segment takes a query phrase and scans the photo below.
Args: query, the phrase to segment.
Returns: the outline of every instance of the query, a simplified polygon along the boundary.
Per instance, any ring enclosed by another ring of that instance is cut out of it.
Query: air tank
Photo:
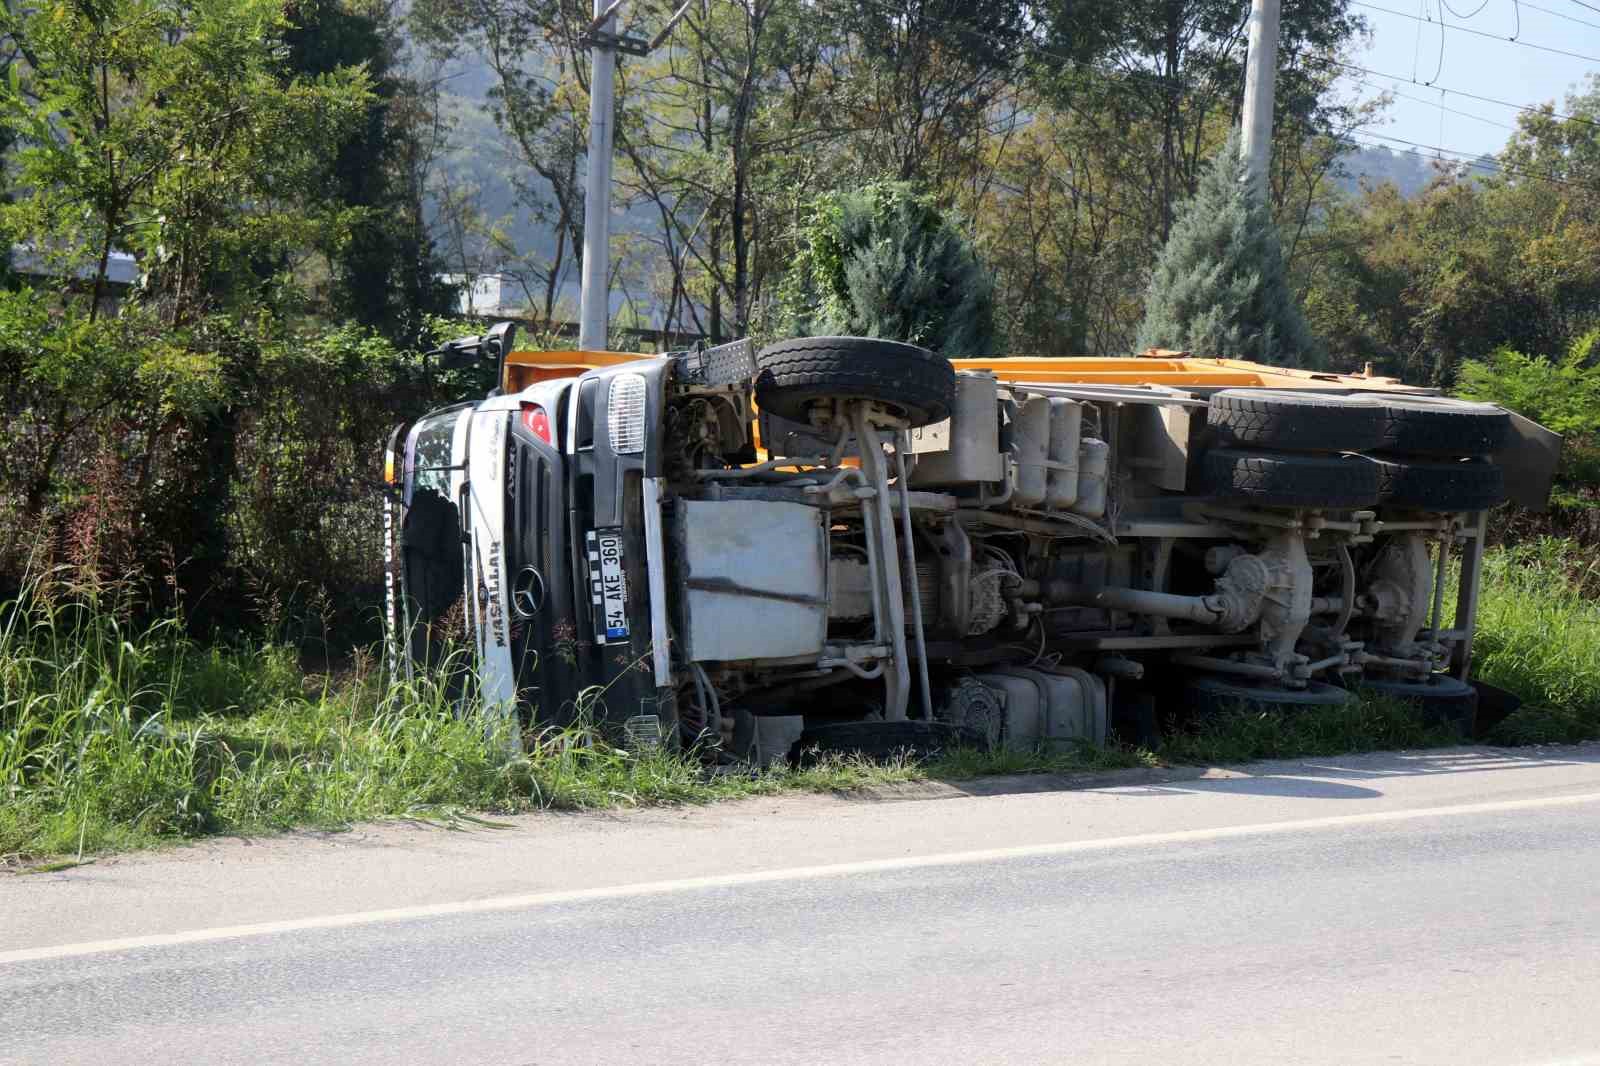
[[[1011,501],[1014,506],[1028,508],[1039,506],[1046,499],[1047,483],[1047,470],[1046,463],[1051,432],[1051,400],[1041,396],[1031,396],[1020,405],[1013,427],[1013,440],[1016,450],[1018,468],[1014,493]]]
[[[1082,417],[1082,405],[1075,400],[1053,397],[1050,401],[1049,467],[1047,480],[1046,507],[1052,510],[1068,509],[1078,498],[1080,440]]]
[[[956,403],[948,422],[912,431],[912,449],[918,456],[911,475],[912,486],[960,487],[980,483],[998,483],[1005,479],[1005,468],[999,445],[999,411],[994,374],[985,372],[962,372],[957,374]]]
[[[1098,518],[1104,514],[1106,508],[1110,445],[1104,441],[1093,438],[1082,439],[1079,458],[1078,497],[1071,510],[1084,516]]]

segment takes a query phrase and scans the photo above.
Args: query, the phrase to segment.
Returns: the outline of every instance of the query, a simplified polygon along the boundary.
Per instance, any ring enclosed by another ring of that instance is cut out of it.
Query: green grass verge
[[[444,691],[428,682],[383,687],[371,663],[358,660],[338,682],[304,676],[289,649],[271,645],[228,649],[195,645],[171,622],[136,630],[90,601],[35,598],[0,609],[0,863],[31,857],[88,854],[213,833],[256,833],[298,826],[334,827],[385,817],[456,818],[469,811],[501,812],[703,802],[793,790],[847,790],[926,779],[958,780],[994,774],[1091,771],[1172,763],[1231,762],[1451,743],[1449,733],[1425,727],[1403,706],[1377,703],[1284,716],[1239,713],[1212,720],[1196,731],[1172,732],[1157,751],[1086,746],[1057,752],[956,752],[928,764],[829,760],[808,769],[710,774],[695,762],[666,753],[633,753],[615,748],[581,730],[543,734],[516,756],[480,721],[457,718]],[[1600,737],[1600,599],[1600,564],[1584,563],[1566,542],[1545,541],[1489,555],[1476,651],[1479,675],[1527,701],[1491,738],[1506,743],[1569,742]]]
[[[1529,544],[1488,553],[1474,651],[1474,672],[1481,680],[1514,692],[1525,704],[1494,730],[1489,739],[1505,744],[1567,743],[1600,738],[1600,561],[1568,541],[1545,537]]]

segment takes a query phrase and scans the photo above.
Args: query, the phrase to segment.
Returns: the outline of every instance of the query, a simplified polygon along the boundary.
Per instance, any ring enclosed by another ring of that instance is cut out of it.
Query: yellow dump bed
[[[1156,385],[1185,388],[1259,387],[1289,389],[1386,390],[1426,395],[1438,391],[1405,385],[1395,378],[1371,375],[1371,371],[1355,375],[1281,368],[1240,360],[1201,358],[1180,352],[1153,350],[1133,358],[1023,356],[1001,358],[952,360],[957,370],[988,370],[1007,381],[1063,384]],[[584,350],[563,351],[515,351],[506,356],[504,391],[515,392],[539,381],[578,375],[590,369],[655,357],[647,354]]]

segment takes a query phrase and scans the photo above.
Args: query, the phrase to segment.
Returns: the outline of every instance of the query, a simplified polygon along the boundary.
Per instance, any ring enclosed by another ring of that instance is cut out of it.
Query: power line
[[[1544,7],[1539,6],[1526,0],[1519,0],[1520,4],[1530,9],[1591,28],[1600,29],[1600,23],[1588,21]]]
[[[1571,2],[1583,8],[1600,13],[1600,8],[1585,2],[1582,0],[1571,0]]]
[[[1558,178],[1510,166],[1492,157],[1485,163],[1482,153],[1472,153],[1440,146],[1430,145],[1364,129],[1343,135],[1346,139],[1355,140],[1357,135],[1376,138],[1434,152],[1439,154],[1459,157],[1458,161],[1482,170],[1568,187],[1590,190],[1593,186],[1589,183]],[[1386,147],[1382,145],[1366,144],[1370,147]]]
[[[1448,24],[1441,20],[1436,23],[1443,28],[1549,53],[1600,64],[1600,57],[1583,54],[1488,33],[1464,26]],[[1430,22],[1434,20],[1359,0],[1350,0],[1352,6],[1360,7],[1422,22]]]
[[[1375,70],[1367,67],[1317,55],[1290,53],[1291,59],[1297,58],[1333,66],[1374,77],[1406,82],[1458,97],[1504,107],[1527,114],[1544,115],[1557,120],[1574,122],[1600,128],[1600,121],[1541,107],[1530,106],[1459,89],[1424,83],[1413,77]],[[1074,68],[1115,77],[1131,77],[1156,82],[1174,91],[1192,87],[1184,81],[1149,71],[1101,66],[1054,51],[1024,37],[1025,47],[1033,54],[1055,59]],[[967,24],[922,13],[921,20],[949,27],[1001,44],[1014,44],[1018,42]],[[868,6],[876,7],[883,15],[900,13],[885,0],[861,0]],[[1570,1],[1600,13],[1600,8],[1575,0]],[[1455,112],[1464,116],[1490,121],[1464,112]]]
[[[1429,107],[1436,107],[1445,112],[1468,118],[1516,133],[1517,128],[1473,113],[1446,107],[1436,102],[1410,95],[1366,79],[1355,79],[1360,83],[1400,98],[1417,102]]]
[[[1509,108],[1531,114],[1544,115],[1559,120],[1576,122],[1586,125],[1600,127],[1600,122],[1580,116],[1562,113],[1540,107],[1533,107],[1448,87],[1433,85],[1427,87],[1449,94]],[[1422,82],[1406,76],[1373,70],[1357,64],[1353,64],[1326,57],[1311,55],[1297,57],[1313,62],[1318,62],[1377,77],[1406,82],[1422,86]]]

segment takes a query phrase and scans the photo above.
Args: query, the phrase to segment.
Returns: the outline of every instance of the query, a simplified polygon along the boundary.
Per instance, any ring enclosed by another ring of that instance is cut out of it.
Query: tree
[[[1531,353],[1558,352],[1600,323],[1600,137],[1600,92],[1594,85],[1564,102],[1568,118],[1557,118],[1547,107],[1525,114],[1500,158],[1458,174],[1443,174],[1422,194],[1406,198],[1392,185],[1380,185],[1353,202],[1332,206],[1302,243],[1306,250],[1294,269],[1306,293],[1306,312],[1344,370],[1369,361],[1412,382],[1450,387],[1464,360],[1482,359],[1500,347]]]
[[[12,65],[10,83],[0,89],[0,122],[17,135],[16,181],[27,192],[3,210],[14,235],[54,262],[62,277],[89,276],[91,320],[102,312],[112,251],[135,252],[147,277],[147,295],[172,325],[188,321],[234,294],[255,298],[259,266],[348,222],[342,211],[323,202],[314,182],[325,146],[343,139],[371,98],[366,73],[346,66],[312,78],[294,78],[282,63],[283,8],[272,0],[66,0],[45,8],[28,8],[0,16],[0,34],[27,61]]]
[[[410,25],[442,56],[466,56],[470,62],[482,62],[490,83],[484,103],[514,165],[508,179],[519,207],[551,234],[547,254],[510,247],[479,229],[480,243],[495,252],[500,265],[514,264],[511,270],[529,290],[536,288],[546,325],[553,324],[561,287],[578,263],[582,246],[584,191],[582,163],[586,152],[588,91],[587,50],[582,37],[591,17],[589,5],[560,0],[418,0],[410,12]],[[459,202],[445,205],[451,211],[462,206]],[[481,144],[472,150],[484,155]]]
[[[1137,346],[1190,350],[1207,356],[1248,358],[1294,365],[1311,365],[1321,361],[1321,352],[1288,285],[1273,220],[1267,207],[1244,182],[1237,135],[1231,137],[1203,174],[1196,194],[1182,205],[1150,282]]]
[[[624,104],[618,116],[617,143],[628,164],[619,170],[619,184],[637,200],[653,207],[662,224],[659,242],[670,270],[665,326],[672,330],[679,322],[715,340],[747,334],[769,298],[768,284],[785,270],[784,215],[824,188],[825,153],[850,127],[840,112],[846,93],[834,62],[839,43],[827,18],[795,0],[704,0],[693,6],[655,62],[624,67]]]
[[[851,131],[841,144],[839,163],[851,174],[868,177],[883,175],[946,192],[970,177],[980,158],[983,130],[996,119],[995,106],[1017,80],[1029,49],[1029,6],[1016,0],[990,0],[980,5],[961,0],[848,0],[831,8],[835,34],[831,60],[844,74],[838,99]]]
[[[1527,416],[1564,436],[1559,479],[1567,485],[1593,489],[1600,469],[1600,329],[1592,329],[1577,337],[1560,359],[1531,356],[1507,347],[1496,348],[1485,360],[1469,360],[1461,365],[1457,394],[1464,398],[1495,403]]]
[[[799,254],[786,284],[780,312],[780,330],[791,335],[851,335],[886,338],[918,344],[951,357],[993,355],[997,347],[992,283],[967,238],[935,206],[932,199],[905,183],[874,183],[856,192],[823,196],[801,236]]]
[[[336,0],[310,0],[296,6],[284,34],[289,70],[304,76],[323,77],[344,69],[364,69],[373,89],[360,122],[324,153],[319,181],[330,199],[354,210],[347,230],[322,249],[334,273],[329,301],[341,314],[407,343],[414,343],[424,330],[426,315],[445,312],[455,304],[452,288],[438,281],[444,265],[427,230],[424,203],[432,156],[439,146],[432,127],[437,101],[429,98],[429,87],[399,73],[402,44],[392,17],[382,10],[350,9]]]
[[[1237,123],[1242,99],[1249,0],[1128,0],[1116,4],[1084,3],[1079,0],[1044,0],[1035,16],[1048,43],[1032,64],[1036,88],[1062,108],[1101,124],[1120,158],[1116,179],[1147,197],[1146,217],[1159,240],[1167,240],[1177,204],[1195,191],[1203,165],[1225,129]],[[1363,32],[1365,21],[1350,14],[1350,0],[1306,0],[1282,6],[1274,100],[1274,159],[1283,160],[1308,136],[1347,128],[1351,114],[1327,88],[1340,69],[1328,62]],[[1282,182],[1273,174],[1275,196]]]
[[[301,77],[285,65],[283,8],[276,0],[64,0],[0,13],[0,38],[16,56],[0,94],[0,123],[14,134],[15,198],[0,208],[6,227],[64,280],[53,292],[17,291],[0,308],[0,379],[9,385],[0,406],[0,437],[19,440],[18,461],[0,465],[0,474],[30,535],[69,534],[107,498],[137,509],[145,563],[167,554],[177,563],[175,580],[197,590],[209,589],[226,560],[226,530],[241,417],[262,374],[260,336],[271,334],[278,313],[301,306],[293,270],[295,258],[348,232],[351,210],[325,198],[319,180],[327,147],[348,136],[372,99],[366,73],[350,66]],[[143,275],[138,290],[117,309],[107,297],[112,251],[132,252]]]

